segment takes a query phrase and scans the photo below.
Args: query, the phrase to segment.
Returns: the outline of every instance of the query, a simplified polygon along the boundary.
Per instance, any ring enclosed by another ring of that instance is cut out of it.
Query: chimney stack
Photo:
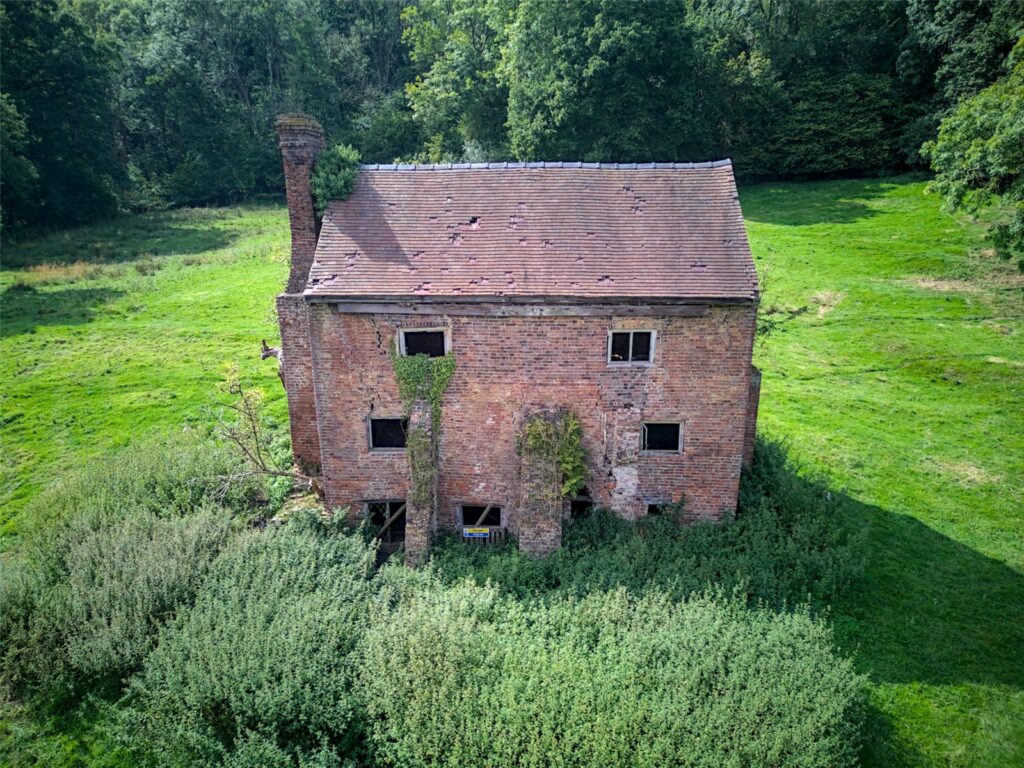
[[[282,154],[291,233],[291,264],[286,294],[299,294],[303,292],[314,257],[320,226],[316,213],[311,188],[311,176],[316,158],[325,145],[325,135],[322,127],[315,119],[307,115],[297,113],[279,115],[275,122],[279,145]]]

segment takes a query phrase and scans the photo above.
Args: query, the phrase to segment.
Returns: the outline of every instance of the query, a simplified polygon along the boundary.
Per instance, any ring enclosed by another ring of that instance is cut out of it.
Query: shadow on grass
[[[897,683],[917,682],[935,685],[963,683],[1024,687],[1024,575],[937,532],[913,518],[849,500],[856,520],[870,528],[869,562],[865,574],[835,606],[837,638],[844,651],[854,657],[860,670],[878,681]]]
[[[92,321],[97,310],[111,300],[121,295],[122,291],[106,288],[66,288],[56,291],[45,291],[13,285],[0,294],[0,337],[8,337],[32,332],[38,327],[48,325],[78,325]]]
[[[776,183],[756,185],[741,191],[741,202],[745,219],[756,222],[788,226],[803,226],[821,224],[844,224],[853,223],[879,215],[878,211],[868,205],[867,201],[882,197],[902,182],[896,181],[868,180],[838,180],[834,181]]]
[[[215,211],[204,217],[203,212],[174,211],[164,213],[125,217],[109,222],[51,234],[21,243],[5,243],[3,265],[5,269],[19,269],[45,264],[69,264],[79,262],[91,264],[119,264],[147,258],[201,253],[226,247],[234,240],[237,234],[222,228],[200,226],[207,217],[212,224],[216,216]]]

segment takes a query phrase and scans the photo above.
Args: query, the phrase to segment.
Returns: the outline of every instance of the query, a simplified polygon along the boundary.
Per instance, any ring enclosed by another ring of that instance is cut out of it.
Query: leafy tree
[[[509,91],[508,124],[512,152],[520,159],[574,159],[619,161],[702,159],[709,153],[710,133],[696,72],[696,59],[686,3],[682,0],[633,4],[624,0],[590,0],[578,3],[551,3],[540,0],[526,0],[519,5],[504,55],[501,76]]]
[[[906,162],[916,166],[922,160],[919,151],[924,141],[934,138],[941,118],[961,100],[974,94],[994,81],[1002,71],[1002,64],[1019,36],[1024,32],[1024,1],[1014,0],[908,0],[906,7],[906,32],[899,44],[898,70],[908,117],[901,140],[901,153]]]
[[[318,212],[322,214],[330,200],[344,200],[351,192],[359,171],[360,157],[358,151],[348,145],[335,145],[319,154],[311,180],[312,191]]]
[[[430,162],[472,155],[471,160],[495,159],[507,154],[504,126],[507,108],[507,90],[498,75],[502,44],[513,0],[422,0],[403,11],[404,36],[412,61],[419,71],[415,79],[406,86],[406,93],[416,121],[426,137],[421,156]]]
[[[38,181],[38,173],[34,164],[27,155],[29,140],[28,130],[24,119],[8,94],[0,92],[0,178],[0,198],[5,201],[0,227],[7,228],[10,223],[6,220],[13,210],[24,209],[29,205]]]
[[[1008,74],[975,95],[964,100],[941,123],[937,140],[925,144],[923,151],[937,174],[932,186],[941,193],[948,207],[974,213],[991,204],[996,204],[996,221],[992,228],[992,241],[998,255],[1003,258],[1016,258],[1018,266],[1024,272],[1024,37],[1021,37],[1008,60]]]
[[[122,175],[114,154],[113,118],[109,100],[113,83],[111,52],[100,42],[91,37],[71,9],[52,0],[13,2],[6,0],[0,6],[0,56],[2,62],[4,173],[4,220],[10,224],[67,226],[114,213],[117,208],[117,178]],[[8,167],[8,158],[16,160]]]

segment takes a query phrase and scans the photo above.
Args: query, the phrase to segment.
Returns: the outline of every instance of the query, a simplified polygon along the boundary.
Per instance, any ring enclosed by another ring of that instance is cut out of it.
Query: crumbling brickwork
[[[354,518],[368,499],[406,498],[409,477],[402,452],[368,450],[366,421],[369,417],[398,417],[404,412],[388,352],[399,328],[449,328],[457,366],[443,401],[440,437],[437,524],[454,528],[461,504],[500,504],[509,529],[522,537],[516,437],[526,415],[540,408],[571,408],[581,421],[590,467],[587,485],[595,502],[631,519],[645,514],[648,503],[676,502],[685,495],[687,518],[719,520],[734,513],[746,434],[755,310],[754,306],[712,307],[700,317],[457,317],[342,313],[327,304],[311,304],[310,330],[325,490],[330,507],[348,507]],[[607,363],[607,333],[611,328],[656,330],[655,360],[648,366],[612,366]],[[641,452],[641,425],[645,422],[681,422],[683,447],[680,453]],[[557,548],[556,530],[545,533]]]
[[[405,557],[407,565],[417,565],[422,562],[429,550],[430,541],[435,529],[433,506],[436,502],[437,489],[436,482],[431,483],[430,501],[426,504],[419,503],[414,494],[406,493],[403,497],[407,501],[406,522]],[[421,432],[427,445],[433,445],[433,426],[430,405],[419,401],[413,406],[409,415],[409,433]],[[407,462],[409,475],[406,488],[412,487],[415,482],[415,468],[411,460]],[[430,456],[436,460],[431,449]]]
[[[282,155],[291,233],[291,253],[290,270],[286,294],[303,294],[316,249],[320,223],[317,217],[311,190],[310,180],[317,156],[325,144],[324,131],[317,121],[310,117],[299,114],[278,116],[275,126]]]
[[[561,541],[563,503],[559,492],[561,485],[561,471],[557,461],[557,446],[548,446],[555,450],[531,451],[519,445],[519,458],[518,497],[515,511],[519,536],[519,548],[535,556],[545,556],[558,549]],[[523,414],[520,421],[528,423],[532,419],[541,419],[554,423],[560,421],[562,415],[560,411],[542,410]]]

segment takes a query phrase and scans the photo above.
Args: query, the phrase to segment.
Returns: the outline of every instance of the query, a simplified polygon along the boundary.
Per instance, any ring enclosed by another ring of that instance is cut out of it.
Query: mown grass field
[[[1024,765],[1024,285],[1011,268],[983,255],[978,229],[945,215],[920,182],[902,179],[763,185],[741,191],[757,265],[764,281],[763,324],[755,357],[764,371],[761,429],[789,439],[792,454],[831,477],[871,536],[868,574],[832,613],[839,641],[870,679],[871,714],[865,760],[868,765],[991,766]],[[282,206],[251,205],[228,209],[184,211],[128,218],[5,248],[0,276],[3,473],[2,521],[6,546],[16,546],[21,511],[36,490],[70,464],[102,460],[109,451],[151,431],[204,425],[226,365],[238,364],[247,383],[265,388],[273,412],[282,416],[285,402],[272,363],[258,360],[259,338],[275,336],[271,301],[286,275],[287,221]]]

